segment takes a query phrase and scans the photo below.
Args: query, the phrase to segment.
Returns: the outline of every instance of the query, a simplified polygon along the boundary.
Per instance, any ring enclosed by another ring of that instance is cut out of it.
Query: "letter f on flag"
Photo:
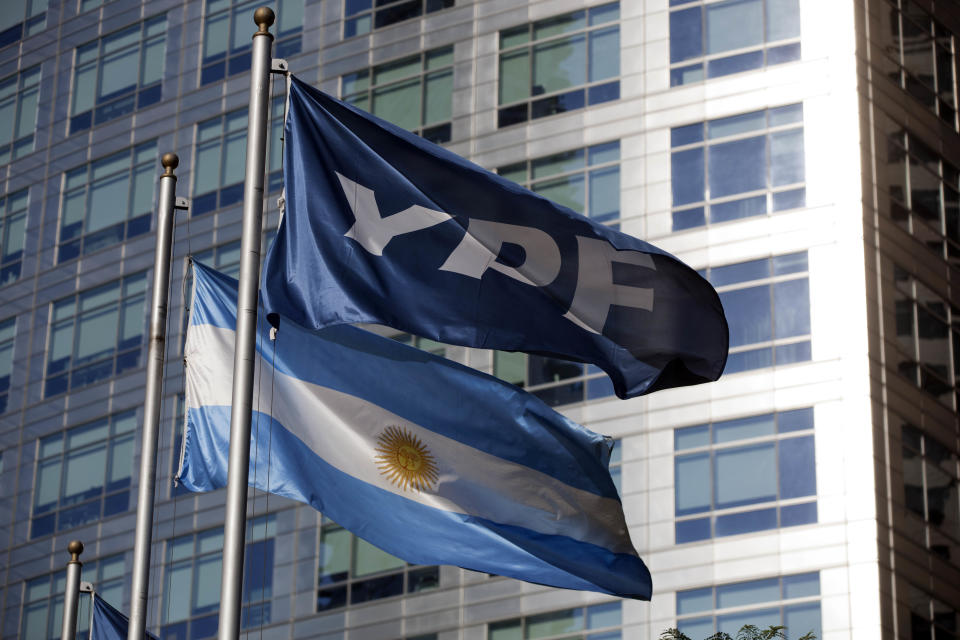
[[[728,327],[718,295],[700,275],[671,255],[647,243],[579,215],[412,134],[321,93],[293,78],[285,127],[284,174],[286,212],[265,264],[262,294],[266,310],[311,328],[358,322],[379,323],[438,341],[474,347],[527,352],[595,364],[609,375],[618,396],[626,398],[661,389],[717,380],[724,367],[728,349]]]

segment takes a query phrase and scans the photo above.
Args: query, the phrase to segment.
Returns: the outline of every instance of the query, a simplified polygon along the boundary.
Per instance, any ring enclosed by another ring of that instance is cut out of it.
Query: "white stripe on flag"
[[[258,356],[256,379],[262,380],[259,399],[254,398],[254,408],[271,416],[333,467],[345,473],[384,490],[431,507],[482,518],[551,535],[566,535],[624,554],[637,555],[628,536],[618,501],[575,488],[549,475],[487,453],[424,428],[363,399],[310,383],[275,370],[274,379],[268,383],[271,367]],[[231,405],[234,331],[207,325],[191,325],[188,337],[186,395],[188,408]],[[436,460],[440,477],[433,491],[423,493],[399,488],[382,475],[377,465],[377,439],[389,425],[402,426],[425,443]],[[270,410],[271,392],[274,409]],[[424,388],[425,397],[432,392]]]

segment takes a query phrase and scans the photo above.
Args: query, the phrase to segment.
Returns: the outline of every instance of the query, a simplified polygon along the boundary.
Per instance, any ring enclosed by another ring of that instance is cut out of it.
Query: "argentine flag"
[[[649,600],[652,578],[630,541],[621,505],[607,467],[612,442],[561,416],[532,395],[491,376],[346,324],[310,332],[281,317],[275,341],[261,310],[251,448],[250,485],[309,504],[360,537],[403,560],[419,564],[447,564],[553,586]],[[186,348],[186,389],[187,419],[179,479],[191,491],[207,491],[226,486],[236,318],[237,281],[195,263],[193,299]]]

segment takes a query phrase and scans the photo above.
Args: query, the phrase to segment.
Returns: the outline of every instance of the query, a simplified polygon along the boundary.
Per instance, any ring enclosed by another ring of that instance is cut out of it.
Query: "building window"
[[[613,387],[608,376],[598,367],[551,357],[514,352],[494,351],[493,373],[496,377],[523,388],[550,406],[556,406],[587,401],[607,397],[614,395]]]
[[[955,265],[960,264],[960,185],[960,171],[911,133],[901,129],[888,136],[887,159],[891,218],[902,228],[940,257],[948,260]]]
[[[57,301],[51,305],[51,326],[49,335],[45,392],[47,397],[86,385],[115,375],[139,365],[145,317],[146,272],[126,277],[96,288]]]
[[[907,583],[906,588],[906,594],[910,616],[910,638],[917,640],[955,638],[960,623],[960,611],[948,604],[939,600],[925,591]]]
[[[946,406],[952,408],[956,391],[955,384],[955,373],[960,367],[960,311],[951,305],[905,270],[894,265],[895,294],[896,349],[893,354],[898,371],[918,387],[935,397]]]
[[[13,0],[5,4],[3,14],[0,18],[0,47],[3,47],[40,32],[44,30],[46,25],[46,13],[48,0]]]
[[[567,207],[598,222],[606,223],[617,228],[620,215],[620,141],[614,141],[552,155],[497,168],[497,173],[559,204]]]
[[[889,0],[889,4],[880,4],[877,12],[889,20],[889,30],[881,29],[876,30],[883,39],[890,38],[877,50],[885,53],[891,65],[887,65],[887,74],[893,82],[913,96],[955,130],[957,107],[955,90],[954,53],[956,44],[954,35],[913,0]]]
[[[503,127],[618,99],[620,95],[619,3],[612,3],[542,20],[500,31],[498,127]]]
[[[23,610],[21,621],[21,638],[33,640],[56,640],[60,638],[63,609],[63,599],[66,588],[66,571],[61,571],[29,580],[24,583]],[[91,561],[83,560],[83,579],[93,583],[98,595],[116,607],[122,606],[125,575],[123,554]],[[91,610],[91,598],[86,594],[81,594],[78,601],[77,637],[84,637],[88,635]]]
[[[13,367],[14,344],[16,324],[16,317],[11,318],[0,321],[0,414],[6,411]]]
[[[960,497],[958,493],[958,456],[951,449],[910,424],[903,423],[902,428],[902,451],[904,498],[907,514],[908,537],[913,541],[921,541],[934,553],[960,566],[960,557],[957,553],[960,542]]]
[[[25,237],[26,219],[29,202],[29,189],[25,189],[0,198],[0,287],[8,284],[18,279],[20,275]]]
[[[439,572],[436,566],[423,567],[411,565],[400,559],[394,557],[336,525],[327,525],[321,531],[320,562],[318,576],[317,611],[324,611],[404,594],[417,593],[437,588],[439,584]]]
[[[676,231],[798,208],[805,206],[805,172],[802,104],[775,108],[673,128],[671,134],[672,197],[673,201],[672,230]]]
[[[105,0],[80,0],[80,8],[78,13],[81,14],[98,7],[102,6]]]
[[[157,145],[152,141],[86,164],[64,174],[58,261],[62,262],[124,241],[149,232],[155,200]]]
[[[127,511],[130,505],[130,489],[133,460],[134,434],[137,421],[136,410],[111,416],[40,439],[39,446],[31,532],[32,538],[74,527]]]
[[[725,370],[726,374],[811,360],[810,313],[810,301],[807,252],[798,253],[790,254],[707,269],[703,273],[718,292],[728,321],[730,333],[730,350]]]
[[[203,56],[200,78],[201,85],[221,80],[227,76],[249,71],[251,62],[251,37],[254,27],[250,19],[255,9],[265,3],[259,0],[249,0],[245,2],[238,0],[207,0],[204,25]],[[274,58],[282,58],[300,53],[304,11],[304,0],[277,0],[269,3],[275,11],[277,22],[273,30],[274,37],[273,54]]]
[[[729,584],[676,592],[677,625],[680,631],[693,638],[704,638],[720,631],[735,637],[741,627],[748,624],[764,629],[771,625],[784,626],[788,637],[795,638],[812,631],[815,637],[821,637],[820,590],[819,572],[809,573]]]
[[[716,2],[705,0],[670,0],[670,35],[671,87],[798,60],[801,56],[799,0],[727,0]]]
[[[619,640],[622,636],[622,605],[620,601],[527,616],[488,624],[487,640]]]
[[[71,134],[122,116],[161,100],[161,83],[164,69],[166,21],[165,14],[148,20],[76,48],[70,128]]]
[[[246,107],[202,122],[197,125],[193,197],[191,204],[191,215],[198,215],[241,202],[243,198],[248,120]],[[270,192],[282,188],[282,141],[284,102],[283,97],[274,97],[271,103],[270,133],[267,152],[269,160],[268,166],[267,187]]]
[[[34,134],[36,126],[38,107],[39,84],[41,75],[41,67],[39,65],[0,80],[0,164],[6,164],[27,154],[34,150]]]
[[[344,101],[404,128],[414,132],[433,142],[442,143],[450,141],[451,131],[453,79],[453,46],[428,51],[403,59],[378,65],[369,69],[345,75],[341,79],[341,93]]]
[[[238,278],[240,269],[241,243],[239,240],[205,250],[194,254],[193,259],[204,264],[212,267],[221,272],[234,278]]]
[[[344,0],[344,38],[368,33],[373,29],[381,28],[454,6],[456,0],[375,0]]]
[[[816,485],[813,410],[808,408],[674,429],[676,544],[817,522]],[[751,468],[749,477],[742,472]]]
[[[166,640],[189,640],[216,636],[219,619],[223,534],[222,526],[218,528],[176,538],[167,542],[165,581],[164,585],[162,637]],[[271,604],[275,551],[276,515],[270,514],[247,522],[242,597],[241,628],[257,627],[271,623]]]

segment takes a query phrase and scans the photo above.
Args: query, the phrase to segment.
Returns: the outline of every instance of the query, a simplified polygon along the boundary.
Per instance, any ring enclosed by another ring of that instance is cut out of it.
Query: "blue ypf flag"
[[[311,88],[293,78],[285,134],[285,214],[265,264],[262,293],[266,309],[311,328],[358,322],[380,323],[435,340],[474,347],[528,352],[595,364],[608,373],[620,398],[717,379],[725,366],[728,344],[727,325],[717,293],[700,275],[674,257],[649,244],[574,213],[414,135]]]
[[[307,503],[365,540],[406,561],[421,564],[449,564],[553,586],[650,599],[651,576],[631,543],[618,495],[608,470],[611,441],[561,416],[529,393],[477,371],[352,326],[337,326],[313,333],[281,317],[275,342],[270,340],[269,325],[261,313],[259,334],[251,450],[250,485]],[[204,491],[226,486],[236,317],[236,281],[195,264],[195,285],[186,346],[186,389],[187,421],[179,480],[190,490]]]

